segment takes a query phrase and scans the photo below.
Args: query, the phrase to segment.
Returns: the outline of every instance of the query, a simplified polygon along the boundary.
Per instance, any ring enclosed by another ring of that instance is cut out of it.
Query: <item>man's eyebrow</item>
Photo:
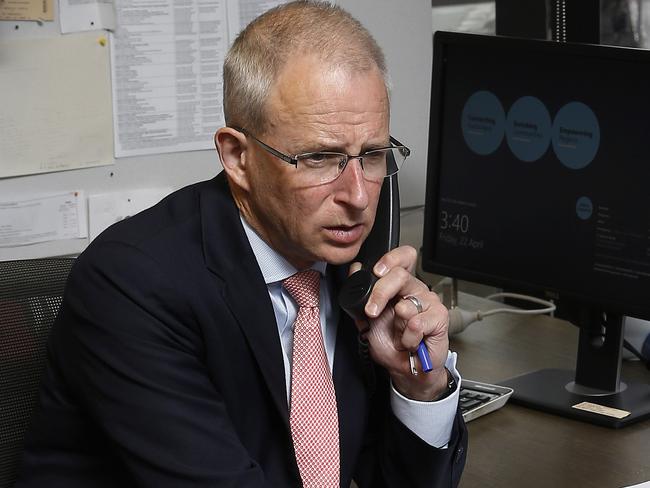
[[[318,152],[335,152],[344,154],[348,153],[345,146],[333,142],[329,143],[322,141],[314,141],[310,142],[304,142],[297,146],[299,150],[295,154],[297,155]],[[391,147],[390,139],[382,140],[381,141],[377,140],[364,143],[359,154],[361,154],[378,149],[383,148]]]
[[[380,143],[370,143],[366,145],[362,146],[362,153],[384,148],[387,148],[392,146],[389,140],[384,142]]]
[[[301,143],[298,147],[299,151],[295,154],[304,154],[318,152],[332,152],[345,153],[344,147],[337,143],[332,142],[328,143],[323,141],[312,141],[310,142],[305,142]]]
[[[366,153],[374,150],[391,147],[390,136],[385,139],[377,139],[367,142],[363,144],[361,149],[360,154]]]

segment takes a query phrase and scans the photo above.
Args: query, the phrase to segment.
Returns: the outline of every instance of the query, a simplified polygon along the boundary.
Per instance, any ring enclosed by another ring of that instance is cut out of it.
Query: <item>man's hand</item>
[[[375,362],[386,368],[396,389],[407,398],[424,401],[432,401],[446,389],[447,376],[444,366],[448,351],[448,311],[441,303],[436,293],[430,291],[427,286],[412,275],[416,263],[417,253],[415,249],[409,246],[401,246],[387,253],[374,265],[373,272],[379,278],[374,287],[364,311],[369,318],[368,324],[360,321],[356,324],[360,331],[370,327],[365,336],[370,345],[371,356]],[[409,351],[416,353],[419,343],[423,338],[431,358],[433,369],[430,373],[423,373],[415,353],[418,372],[417,376],[410,373]],[[415,296],[422,304],[422,312],[418,313],[416,306],[406,296]],[[350,269],[351,273],[359,269],[358,263],[354,263]]]

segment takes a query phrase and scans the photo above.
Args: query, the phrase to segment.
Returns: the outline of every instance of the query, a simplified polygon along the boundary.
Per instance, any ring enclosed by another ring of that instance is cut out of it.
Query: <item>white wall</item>
[[[412,152],[399,176],[402,207],[409,207],[424,204],[429,119],[432,57],[432,25],[430,0],[339,0],[338,4],[344,7],[362,22],[373,34],[384,51],[386,56],[393,87],[391,95],[391,131],[393,136],[411,148]]]

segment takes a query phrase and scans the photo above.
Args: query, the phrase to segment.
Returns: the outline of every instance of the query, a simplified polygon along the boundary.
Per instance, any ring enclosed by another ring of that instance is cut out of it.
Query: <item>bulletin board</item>
[[[391,96],[391,134],[411,148],[411,156],[400,174],[402,208],[422,205],[424,201],[430,94],[432,45],[431,0],[410,0],[403,2],[392,0],[338,0],[339,4],[362,22],[374,35],[386,55],[392,87]],[[113,147],[109,163],[92,162],[93,155],[86,157],[91,162],[82,167],[0,178],[0,203],[27,198],[31,195],[82,192],[77,195],[86,212],[90,204],[103,218],[125,217],[143,206],[148,206],[167,193],[192,183],[211,178],[222,170],[215,149],[208,149],[117,157]],[[57,0],[53,0],[53,22],[0,21],[0,42],[66,38],[73,36],[89,35],[99,48],[111,49],[107,31],[95,31],[85,34],[61,34]],[[90,222],[88,237],[60,239],[17,246],[0,246],[0,260],[6,260],[78,254],[87,246],[92,234],[93,222]],[[50,131],[44,131],[38,117],[27,117],[30,122],[29,140],[19,141],[24,146],[38,148],[43,155],[55,152],[56,140]],[[2,77],[3,61],[8,53],[0,53],[0,93],[5,106],[25,89],[25,77],[13,83]],[[89,151],[93,141],[78,140],[78,146],[69,151],[76,155]],[[84,62],[78,69],[97,72],[98,67]],[[112,117],[111,105],[106,105],[107,116]],[[68,76],[69,67],[59,75]],[[3,224],[0,211],[0,230]],[[4,119],[0,115],[0,128]],[[105,195],[113,197],[108,202]]]

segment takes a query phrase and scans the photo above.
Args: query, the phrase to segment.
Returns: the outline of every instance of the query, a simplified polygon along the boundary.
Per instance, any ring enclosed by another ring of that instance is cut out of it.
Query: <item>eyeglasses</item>
[[[410,154],[410,149],[402,144],[391,136],[389,140],[392,146],[373,149],[355,156],[337,152],[322,151],[305,153],[291,156],[283,153],[275,149],[258,139],[245,129],[238,127],[232,127],[236,130],[253,139],[258,145],[271,154],[288,163],[294,165],[307,182],[311,184],[324,184],[334,181],[344,170],[351,159],[358,159],[362,168],[365,178],[369,181],[380,181],[384,178],[396,174],[405,160]]]

